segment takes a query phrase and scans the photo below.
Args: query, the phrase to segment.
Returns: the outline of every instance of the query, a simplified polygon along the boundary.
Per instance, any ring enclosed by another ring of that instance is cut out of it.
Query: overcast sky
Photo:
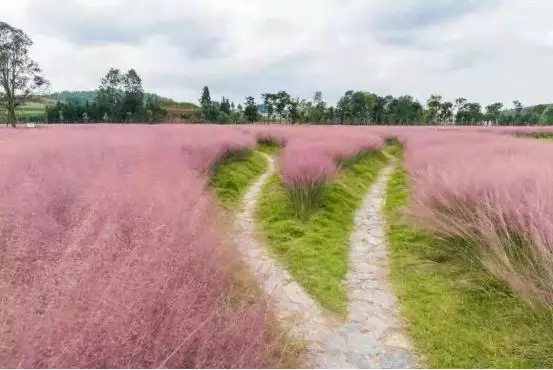
[[[526,105],[553,101],[553,1],[545,0],[85,0],[0,0],[0,19],[26,31],[35,42],[32,53],[51,82],[51,90],[95,89],[110,66],[124,69],[135,68],[143,78],[145,89],[180,100],[197,101],[203,85],[209,85],[214,100],[226,95],[241,103],[247,94],[258,98],[262,92],[286,89],[294,96],[311,97],[316,90],[321,90],[328,101],[334,103],[347,89],[364,90],[384,95],[410,94],[424,102],[431,93],[438,93],[451,100],[461,96],[486,104],[496,101],[511,105],[512,100],[519,99]]]

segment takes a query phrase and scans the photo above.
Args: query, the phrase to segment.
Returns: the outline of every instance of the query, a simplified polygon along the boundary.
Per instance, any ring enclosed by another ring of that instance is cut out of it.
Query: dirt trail
[[[242,211],[237,215],[237,226],[236,243],[243,258],[259,281],[265,293],[272,301],[277,311],[277,316],[293,335],[306,341],[308,346],[304,362],[306,367],[329,368],[415,368],[417,363],[409,342],[403,333],[397,310],[397,303],[388,279],[385,221],[382,213],[388,178],[394,166],[384,169],[364,200],[355,217],[355,232],[351,235],[350,256],[350,271],[348,275],[349,299],[349,314],[345,324],[336,327],[335,321],[327,319],[317,304],[268,253],[266,249],[257,239],[254,212],[263,187],[275,171],[274,159],[266,154],[268,169],[250,188],[244,196]]]

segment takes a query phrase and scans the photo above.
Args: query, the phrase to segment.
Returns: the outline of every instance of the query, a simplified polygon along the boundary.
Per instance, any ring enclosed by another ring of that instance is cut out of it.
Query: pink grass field
[[[227,303],[237,299],[229,296],[238,262],[229,246],[223,243],[224,231],[206,187],[206,169],[231,149],[253,147],[254,139],[233,129],[205,127],[59,127],[36,130],[1,131],[0,162],[0,239],[1,253],[0,288],[2,299],[0,314],[0,364],[4,367],[261,367],[277,365],[271,358],[275,338],[268,328],[266,304],[261,300]]]
[[[553,304],[553,186],[553,146],[547,142],[486,133],[457,132],[453,133],[426,133],[414,134],[406,139],[406,159],[413,186],[412,213],[421,224],[444,236],[455,236],[473,241],[478,245],[478,258],[491,273],[508,284],[525,298],[548,305]]]
[[[210,168],[232,150],[252,149],[258,140],[271,140],[285,145],[279,160],[284,182],[291,187],[308,186],[332,180],[339,171],[339,163],[365,150],[380,150],[388,138],[396,138],[405,146],[405,161],[412,187],[411,214],[420,225],[441,235],[470,239],[478,245],[478,257],[487,269],[529,300],[550,305],[553,301],[553,144],[510,135],[552,131],[548,129],[522,128],[328,126],[110,125],[72,125],[20,129],[0,129],[0,314],[0,366],[9,367],[278,367],[277,335],[269,324],[267,305],[261,297],[233,297],[235,274],[240,266],[208,187]]]
[[[282,127],[255,127],[257,136],[267,137],[286,144],[281,157],[281,169],[284,182],[292,188],[302,188],[308,192],[333,178],[337,174],[336,159],[352,157],[361,150],[377,150],[383,147],[383,139],[395,138],[404,145],[406,164],[411,180],[412,191],[410,213],[415,222],[426,229],[448,238],[454,237],[470,241],[478,247],[471,252],[488,271],[530,301],[547,306],[553,305],[553,185],[553,144],[515,136],[533,134],[553,134],[553,129],[548,127],[473,127],[369,126]]]

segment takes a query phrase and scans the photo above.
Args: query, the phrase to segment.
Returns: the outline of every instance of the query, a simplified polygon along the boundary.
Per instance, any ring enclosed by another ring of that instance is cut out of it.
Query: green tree
[[[352,89],[345,92],[344,96],[340,98],[338,102],[336,107],[338,119],[340,124],[345,124],[343,123],[351,122],[353,118],[352,115],[352,97],[354,93]]]
[[[219,114],[219,105],[211,101],[210,93],[209,89],[206,85],[202,91],[200,99],[200,114],[202,121],[207,122],[216,122]]]
[[[103,115],[107,114],[112,121],[117,122],[121,122],[124,118],[126,112],[123,105],[124,99],[124,90],[122,84],[124,78],[121,74],[120,70],[115,68],[110,68],[107,74],[102,78],[100,87],[96,97],[96,102]]]
[[[438,95],[431,95],[427,102],[427,108],[425,120],[427,122],[425,123],[434,124],[438,123],[440,111],[442,107],[442,96]]]
[[[514,109],[514,113],[513,122],[511,123],[520,124],[524,123],[523,119],[522,110],[523,112],[523,107],[522,103],[518,100],[514,100],[513,103]]]
[[[408,95],[404,95],[393,99],[388,106],[388,112],[390,123],[403,125],[408,124],[417,124],[424,121],[424,109],[422,105],[412,97]]]
[[[438,118],[440,123],[445,124],[450,123],[453,117],[453,103],[451,102],[443,102],[440,107],[440,112],[439,110]]]
[[[275,101],[275,107],[276,111],[279,115],[279,121],[282,122],[283,114],[284,116],[285,109],[289,103],[290,99],[290,95],[285,91],[280,91],[276,94]]]
[[[269,93],[265,93],[263,94],[262,95],[263,101],[267,111],[267,123],[270,123],[271,119],[274,114],[275,110],[276,98],[277,98],[275,94]]]
[[[224,97],[223,97],[221,102],[220,107],[221,112],[227,115],[230,115],[231,111],[231,105],[229,100]]]
[[[485,107],[486,111],[485,116],[486,120],[490,121],[493,124],[497,124],[501,115],[501,111],[503,107],[502,103],[497,102],[489,105]]]
[[[332,106],[330,106],[326,109],[325,114],[325,121],[327,122],[334,123],[336,118],[335,117],[335,108]]]
[[[288,104],[288,116],[291,123],[295,123],[299,121],[300,117],[299,108],[298,110],[299,104],[299,99],[290,99],[289,103]]]
[[[122,81],[124,89],[124,111],[130,113],[133,118],[137,119],[142,112],[142,109],[144,105],[144,91],[142,85],[142,80],[134,69],[130,69],[122,78]]]
[[[318,91],[314,93],[313,101],[313,105],[310,110],[309,117],[310,115],[310,120],[314,123],[319,123],[323,120],[325,112],[326,107],[326,103],[323,99],[322,91]]]
[[[383,124],[385,123],[386,113],[386,106],[387,102],[386,98],[379,96],[375,95],[374,97],[374,101],[372,107],[372,113],[371,111],[372,121],[376,124]]]
[[[42,75],[42,71],[36,62],[29,57],[29,50],[33,43],[29,36],[20,29],[13,27],[6,23],[0,21],[0,85],[4,91],[0,95],[0,105],[6,109],[7,113],[7,121],[12,127],[16,127],[16,109],[23,104],[31,99],[33,94],[48,84],[47,80]]]
[[[465,98],[460,97],[455,100],[455,109],[456,113],[455,116],[455,120],[456,124],[468,124],[469,116],[467,108],[467,99]]]
[[[250,96],[248,96],[245,103],[244,114],[248,122],[253,123],[257,122],[259,118],[258,108],[256,103],[254,97]]]
[[[217,116],[216,121],[218,124],[227,124],[231,123],[231,115],[224,112],[222,110],[220,111],[219,111]]]
[[[211,100],[210,91],[208,87],[209,86],[204,86],[202,92],[202,94],[200,100],[200,105],[209,104],[211,104]]]
[[[544,110],[540,117],[539,122],[540,125],[553,125],[553,106],[551,105],[550,105]]]
[[[145,103],[145,107],[148,117],[148,121],[151,123],[163,121],[167,118],[167,111],[162,108],[160,99],[156,96],[148,96]]]
[[[467,103],[465,107],[466,107],[467,115],[467,121],[466,123],[470,125],[477,125],[481,123],[483,118],[484,118],[481,109],[481,104],[477,103]]]

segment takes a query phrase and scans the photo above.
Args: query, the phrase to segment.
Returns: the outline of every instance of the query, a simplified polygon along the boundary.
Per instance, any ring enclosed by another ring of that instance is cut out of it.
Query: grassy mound
[[[240,203],[249,185],[267,170],[267,161],[262,153],[271,155],[279,151],[279,147],[271,143],[263,143],[257,146],[256,151],[240,152],[234,152],[219,162],[213,167],[210,185],[216,196],[221,203],[232,210],[236,210],[240,207]]]
[[[493,277],[477,264],[472,262],[460,253],[459,243],[468,243],[462,240],[443,240],[425,233],[408,222],[405,216],[409,193],[408,177],[404,168],[400,165],[390,179],[386,203],[386,210],[391,257],[391,273],[402,308],[403,314],[409,323],[410,333],[418,350],[426,357],[428,367],[449,368],[525,368],[529,367],[548,368],[553,367],[553,317],[551,312],[535,309],[525,302],[504,284]]]
[[[238,209],[243,196],[249,185],[257,178],[267,170],[267,161],[260,152],[254,151],[246,154],[234,154],[229,156],[217,164],[214,168],[210,183],[210,187],[215,193],[219,201],[226,206],[234,210]]]
[[[319,208],[313,211],[306,221],[297,217],[289,197],[288,192],[279,175],[273,176],[265,187],[257,211],[258,222],[270,250],[292,275],[323,307],[340,314],[345,314],[347,307],[347,292],[344,282],[348,269],[349,238],[354,226],[354,215],[362,199],[387,161],[381,152],[376,152],[364,155],[344,164],[344,168],[339,178],[325,186],[323,198]]]

